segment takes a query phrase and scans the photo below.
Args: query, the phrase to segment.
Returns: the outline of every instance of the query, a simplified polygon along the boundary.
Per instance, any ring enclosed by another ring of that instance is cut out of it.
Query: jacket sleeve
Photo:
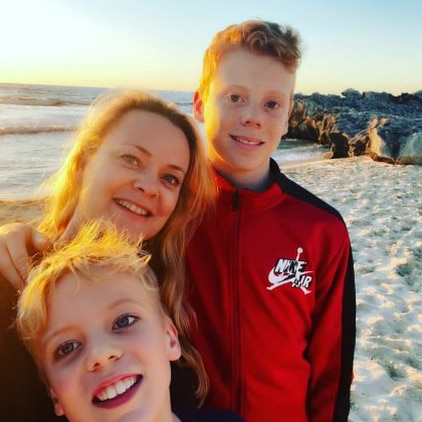
[[[352,253],[349,239],[347,235],[341,247],[333,251],[333,258],[320,267],[318,276],[319,280],[316,295],[316,306],[313,318],[313,327],[307,351],[308,357],[311,367],[311,376],[308,394],[308,414],[311,422],[347,421],[350,407],[350,389],[353,376],[353,365],[356,331],[356,309],[355,284]]]

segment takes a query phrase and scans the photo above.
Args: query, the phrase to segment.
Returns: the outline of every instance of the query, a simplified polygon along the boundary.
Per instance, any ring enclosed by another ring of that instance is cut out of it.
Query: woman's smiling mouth
[[[145,216],[152,216],[151,212],[134,204],[133,203],[126,200],[120,199],[115,199],[115,202],[120,206],[138,215]]]

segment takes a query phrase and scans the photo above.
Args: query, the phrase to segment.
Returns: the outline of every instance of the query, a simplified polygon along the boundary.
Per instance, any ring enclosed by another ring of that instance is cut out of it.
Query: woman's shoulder
[[[214,409],[204,408],[179,408],[174,410],[174,412],[179,418],[182,422],[240,422],[245,421],[239,415],[231,411],[227,410]]]

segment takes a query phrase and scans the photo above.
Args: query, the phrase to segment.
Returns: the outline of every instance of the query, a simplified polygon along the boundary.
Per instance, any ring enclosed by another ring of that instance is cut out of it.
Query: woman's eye
[[[168,183],[172,185],[177,186],[181,185],[182,182],[178,177],[171,174],[165,174],[162,178]]]
[[[121,159],[127,163],[133,165],[139,165],[139,159],[134,156],[129,154],[125,154],[121,156]]]
[[[54,352],[54,356],[55,360],[59,360],[65,357],[76,350],[80,345],[80,343],[75,341],[68,341],[59,345]]]
[[[132,315],[121,315],[114,321],[113,326],[113,330],[117,330],[128,327],[134,324],[139,318]]]
[[[267,101],[269,102],[265,102],[267,103],[265,104],[267,108],[272,109],[276,109],[280,107],[281,106],[277,103],[279,102],[273,101]]]

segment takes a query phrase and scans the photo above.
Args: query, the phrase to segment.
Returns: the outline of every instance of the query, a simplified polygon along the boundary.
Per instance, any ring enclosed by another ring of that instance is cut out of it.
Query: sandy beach
[[[352,158],[326,161],[285,169],[286,174],[337,208],[342,214],[348,226],[354,252],[357,296],[357,341],[354,370],[355,374],[352,396],[351,422],[369,421],[390,422],[422,422],[422,195],[422,166],[394,166],[375,162],[366,158]]]
[[[357,296],[357,342],[350,421],[409,422],[422,421],[422,195],[422,166],[394,166],[375,162],[367,158],[351,158],[347,159],[320,161],[282,169],[287,175],[337,208],[342,214],[347,224],[352,242],[355,261]],[[13,220],[27,220],[40,216],[40,209],[35,200],[21,201],[0,201],[0,224]]]
[[[19,222],[30,222],[35,220],[41,216],[41,211],[40,202],[35,199],[26,199],[22,200],[0,200],[0,225],[7,223],[16,221]]]

